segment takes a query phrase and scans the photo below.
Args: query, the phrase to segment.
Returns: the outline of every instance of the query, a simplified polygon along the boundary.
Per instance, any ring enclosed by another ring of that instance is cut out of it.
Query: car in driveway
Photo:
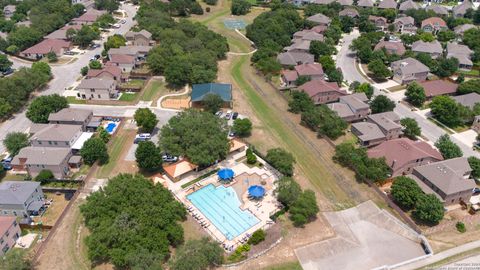
[[[71,51],[66,51],[65,50],[64,55],[75,55],[75,53]]]
[[[134,143],[137,144],[140,142],[147,141],[151,140],[151,134],[149,133],[140,133],[142,134],[137,134],[134,140]]]
[[[124,20],[123,18],[120,22],[121,24],[125,24],[126,22],[125,18]]]
[[[220,117],[222,117],[223,112],[221,111],[219,111],[215,113],[215,116]]]
[[[237,113],[239,112],[235,112],[232,114],[232,118],[233,120],[237,119],[239,114]]]
[[[14,159],[10,156],[9,156],[5,158],[0,161],[1,164],[4,170],[11,170],[12,168],[11,161]]]
[[[178,161],[178,157],[167,154],[163,154],[165,155],[162,155],[162,160],[165,162],[174,162]]]
[[[232,115],[232,111],[231,110],[227,111],[227,112],[225,116],[226,119],[229,120],[230,120]]]

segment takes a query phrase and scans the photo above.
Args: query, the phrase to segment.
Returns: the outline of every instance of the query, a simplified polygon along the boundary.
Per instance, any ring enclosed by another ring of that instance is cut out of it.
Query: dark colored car
[[[233,120],[237,119],[239,114],[237,113],[239,112],[234,112],[232,116],[232,119],[235,119]]]
[[[14,69],[10,68],[9,69],[3,72],[2,71],[2,75],[6,76],[11,74],[14,73]]]
[[[475,195],[480,194],[480,188],[476,187],[478,188],[474,188],[472,191],[473,195]]]

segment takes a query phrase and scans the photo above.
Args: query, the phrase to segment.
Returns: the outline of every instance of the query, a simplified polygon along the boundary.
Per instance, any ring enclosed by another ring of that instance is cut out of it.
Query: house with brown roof
[[[198,166],[192,163],[186,159],[182,159],[174,163],[162,165],[164,170],[166,174],[172,181],[176,181],[180,180],[188,175],[192,174],[193,172],[197,171],[198,167]]]
[[[409,16],[401,16],[403,17],[396,18],[393,23],[394,25],[395,31],[404,34],[415,34],[417,30],[417,28],[415,25],[414,18]]]
[[[288,52],[309,53],[310,49],[310,45],[311,41],[310,40],[306,40],[300,39],[302,40],[296,39],[294,39],[292,44],[291,45],[284,48],[284,52]]]
[[[296,40],[305,40],[314,41],[312,40],[320,41],[324,42],[324,36],[312,30],[300,30],[302,31],[298,31],[293,34],[293,39],[294,43]]]
[[[473,63],[471,59],[472,56],[474,52],[467,46],[465,45],[459,44],[456,42],[448,42],[447,45],[447,58],[452,58],[452,57],[457,59],[459,63],[459,69],[466,70],[471,70],[473,67]]]
[[[428,11],[432,11],[436,14],[442,16],[447,16],[449,13],[448,9],[445,7],[441,5],[435,4],[430,4],[424,9]]]
[[[455,17],[464,17],[469,8],[470,9],[474,8],[473,4],[468,0],[466,0],[461,3],[461,4],[454,7],[453,6],[452,12]]]
[[[442,154],[427,143],[423,141],[413,141],[407,138],[397,138],[399,139],[388,140],[368,150],[367,153],[368,157],[373,158],[385,158],[386,164],[390,167],[393,177],[399,176],[403,174],[410,174],[415,167],[443,160]]]
[[[339,12],[339,16],[345,16],[353,18],[359,17],[359,14],[357,10],[353,8],[347,8],[343,9],[343,10]]]
[[[426,32],[435,33],[436,33],[443,30],[447,30],[448,28],[447,24],[446,23],[442,18],[436,17],[431,17],[422,21],[421,25],[421,29]]]
[[[77,31],[81,29],[82,25],[72,25],[68,24],[63,27],[51,33],[44,37],[46,39],[52,39],[69,40],[67,36],[67,31],[70,29]]]
[[[472,24],[463,24],[454,28],[454,30],[455,34],[459,36],[463,36],[464,32],[471,29],[477,28],[478,27]]]
[[[278,62],[284,66],[293,66],[297,65],[302,64],[314,63],[314,57],[312,54],[304,52],[285,52],[278,54],[277,59]]]
[[[144,28],[142,31],[136,32],[131,31],[127,32],[125,36],[127,41],[129,41],[132,45],[143,46],[147,46],[152,45],[153,41],[152,40],[152,34],[146,30]]]
[[[372,23],[379,29],[382,31],[388,27],[387,19],[383,17],[370,15],[368,18],[368,20]]]
[[[62,56],[65,52],[70,50],[72,46],[70,42],[64,40],[54,39],[44,39],[44,40],[29,48],[21,52],[20,51],[20,56],[30,59],[35,60],[41,59],[51,52],[54,52],[57,57]]]
[[[295,81],[301,76],[305,76],[311,80],[324,80],[324,74],[323,69],[321,64],[317,63],[310,63],[308,64],[303,64],[295,66],[293,70],[283,70],[282,73],[281,78],[283,82],[285,88],[289,88],[296,87]]]
[[[121,68],[117,66],[106,66],[101,69],[89,69],[87,74],[86,77],[87,79],[94,78],[108,78],[117,81],[118,83],[123,82],[126,80],[127,76],[123,76]]]
[[[85,25],[83,24],[89,25],[93,24],[100,16],[107,13],[107,12],[103,10],[89,9],[84,13],[80,17],[72,19],[72,23],[79,25]]]
[[[426,53],[430,55],[433,59],[435,59],[443,55],[443,48],[440,42],[436,40],[435,40],[431,42],[425,42],[421,40],[418,40],[411,45],[411,50],[416,53]]]
[[[118,92],[116,88],[117,84],[115,80],[107,78],[93,78],[89,79],[83,79],[77,88],[78,92],[79,90],[78,96],[79,98],[93,100],[101,100],[116,99],[118,96]]]
[[[13,248],[16,243],[17,239],[21,236],[21,230],[16,220],[16,217],[12,216],[0,216],[0,256],[4,256],[11,248]]]
[[[311,30],[317,33],[322,34],[327,30],[328,26],[324,25],[317,25],[313,27],[309,30]]]
[[[407,1],[400,3],[399,7],[399,11],[402,12],[404,12],[411,9],[415,9],[416,10],[420,8],[418,4],[411,0],[407,0]]]
[[[336,82],[326,82],[322,80],[315,80],[307,82],[298,88],[301,91],[307,93],[315,104],[324,104],[333,102],[338,101],[339,97],[346,95],[345,91],[341,90]]]
[[[395,54],[400,56],[404,54],[406,50],[402,42],[395,42],[382,40],[374,47],[374,51],[385,49],[387,53],[391,54]]]
[[[381,0],[378,6],[379,9],[396,9],[397,7],[397,2],[394,0]]]
[[[109,61],[104,65],[107,66],[113,66],[121,69],[122,72],[126,72],[127,73],[132,71],[136,66],[136,60],[135,56],[122,54],[115,54],[110,57],[109,56]]]
[[[93,115],[93,111],[91,110],[83,109],[69,108],[65,108],[57,112],[50,113],[48,120],[50,124],[68,125],[72,125],[81,126],[82,131],[85,131],[88,124],[92,119]]]
[[[426,97],[428,98],[432,98],[436,96],[443,95],[452,95],[456,93],[458,86],[458,84],[453,83],[447,80],[432,80],[430,81],[425,81],[418,83],[423,87]]]
[[[318,13],[318,14],[308,17],[306,20],[317,25],[322,25],[326,26],[330,25],[331,21],[331,19],[327,16],[321,13]]]
[[[391,68],[393,72],[393,80],[401,84],[407,84],[414,81],[420,82],[426,80],[427,76],[430,71],[429,68],[419,61],[413,58],[409,57],[409,58],[402,59],[391,63]]]
[[[357,6],[365,8],[369,8],[374,6],[374,4],[373,0],[360,0],[357,2]]]
[[[370,113],[370,109],[367,96],[363,93],[356,93],[351,95],[339,96],[339,102],[332,103],[326,104],[332,111],[336,112],[338,116],[347,122],[355,122],[363,119]]]
[[[470,178],[472,170],[466,157],[459,157],[416,167],[413,170],[411,175],[407,175],[417,183],[424,193],[434,195],[446,205],[456,204],[461,202],[468,203],[472,195],[472,191],[476,186],[475,181]]]
[[[50,170],[56,179],[64,179],[68,176],[70,169],[68,162],[70,158],[73,154],[70,148],[52,147],[39,147],[29,146],[21,149],[11,162],[13,169],[17,171],[27,171],[32,178],[36,177],[42,170]]]
[[[400,123],[400,118],[396,113],[392,112],[386,112],[382,113],[374,114],[367,116],[367,121],[352,124],[351,129],[352,133],[358,137],[360,145],[367,147],[375,146],[387,140],[395,139],[399,138],[402,134],[402,127]]]

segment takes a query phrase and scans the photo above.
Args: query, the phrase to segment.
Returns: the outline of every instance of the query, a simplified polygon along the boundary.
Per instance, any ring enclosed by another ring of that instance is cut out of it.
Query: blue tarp
[[[217,173],[218,177],[222,180],[229,180],[233,179],[234,174],[233,170],[228,168],[226,168],[219,170]]]
[[[261,186],[257,185],[253,185],[248,188],[249,195],[253,197],[260,197],[264,196],[265,192],[265,188]]]

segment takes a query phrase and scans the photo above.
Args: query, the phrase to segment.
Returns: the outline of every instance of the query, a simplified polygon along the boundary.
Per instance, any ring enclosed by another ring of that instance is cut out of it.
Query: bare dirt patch
[[[168,97],[163,100],[162,101],[161,105],[163,108],[176,109],[186,109],[190,107],[190,97],[186,95],[181,95],[183,96],[176,96]]]
[[[34,219],[35,222],[41,222],[45,225],[49,226],[53,226],[57,220],[63,212],[69,202],[65,197],[65,194],[61,194],[57,195],[54,193],[49,193],[45,192],[45,196],[49,199],[53,199],[53,201],[49,206],[48,208],[42,216],[36,217]]]

